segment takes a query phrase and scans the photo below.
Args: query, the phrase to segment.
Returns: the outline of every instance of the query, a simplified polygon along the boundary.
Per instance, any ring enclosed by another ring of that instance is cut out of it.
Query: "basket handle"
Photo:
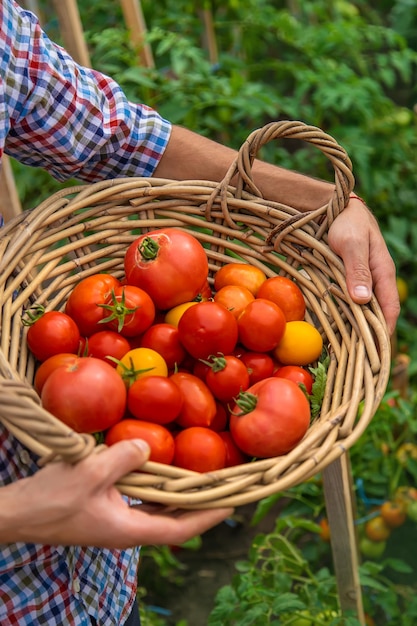
[[[317,236],[325,232],[348,203],[350,194],[354,187],[354,179],[351,160],[344,149],[329,135],[317,127],[306,124],[300,121],[287,121],[272,122],[252,132],[241,146],[235,159],[225,176],[218,189],[220,196],[224,198],[232,179],[236,176],[237,181],[234,185],[236,189],[236,196],[241,198],[243,190],[261,198],[262,194],[254,182],[252,175],[252,165],[259,151],[264,145],[273,140],[287,138],[303,140],[312,144],[324,153],[330,160],[335,170],[335,191],[326,205],[308,213],[308,220],[321,217],[321,226]],[[292,218],[292,228],[295,224]],[[300,220],[304,221],[301,215]]]

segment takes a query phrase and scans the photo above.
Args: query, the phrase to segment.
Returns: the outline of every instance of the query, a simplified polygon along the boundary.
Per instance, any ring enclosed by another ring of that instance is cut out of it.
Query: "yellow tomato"
[[[178,328],[178,324],[181,317],[186,310],[192,306],[193,306],[199,303],[194,301],[183,303],[174,307],[167,312],[164,318],[165,323],[167,323]]]
[[[283,337],[274,351],[274,355],[278,361],[284,365],[307,365],[313,362],[320,357],[323,346],[323,341],[319,332],[313,325],[308,322],[303,320],[297,321],[290,321],[286,323]]]
[[[128,351],[120,360],[117,365],[116,370],[123,378],[127,386],[131,385],[134,381],[146,376],[162,376],[167,377],[168,373],[168,368],[164,359],[159,353],[152,349],[144,347],[139,347]]]
[[[403,278],[399,277],[397,277],[396,281],[398,293],[399,295],[400,303],[404,303],[407,299],[408,295],[408,287],[407,283]]]

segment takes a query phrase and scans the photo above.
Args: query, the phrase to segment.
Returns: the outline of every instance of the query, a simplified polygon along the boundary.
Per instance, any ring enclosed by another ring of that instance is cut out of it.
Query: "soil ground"
[[[246,559],[253,539],[257,534],[270,531],[274,528],[277,511],[273,509],[255,528],[249,524],[255,509],[255,505],[247,505],[236,510],[237,525],[233,526],[225,522],[205,533],[202,537],[202,545],[197,551],[183,550],[174,554],[185,567],[181,573],[182,581],[180,585],[164,581],[163,588],[154,589],[145,601],[160,609],[162,614],[166,614],[168,623],[173,626],[182,620],[188,626],[206,626],[208,617],[214,605],[215,596],[220,588],[231,583],[235,571],[235,562]],[[142,579],[148,591],[152,586],[152,581]],[[146,572],[142,571],[142,576],[146,576]]]

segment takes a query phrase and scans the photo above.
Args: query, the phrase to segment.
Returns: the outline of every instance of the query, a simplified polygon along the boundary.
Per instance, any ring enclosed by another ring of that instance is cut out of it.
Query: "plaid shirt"
[[[10,0],[0,0],[0,159],[4,152],[29,165],[45,168],[59,180],[75,177],[89,182],[117,176],[151,176],[166,146],[170,132],[170,124],[148,107],[128,102],[119,86],[109,78],[95,71],[78,66],[63,49],[52,43],[42,31],[35,17]],[[0,556],[0,625],[91,626],[90,615],[102,626],[122,625],[128,615],[135,596],[137,581],[138,550],[113,551],[90,548],[69,548],[19,543],[2,546]],[[36,458],[0,425],[0,483],[7,484],[37,471]]]

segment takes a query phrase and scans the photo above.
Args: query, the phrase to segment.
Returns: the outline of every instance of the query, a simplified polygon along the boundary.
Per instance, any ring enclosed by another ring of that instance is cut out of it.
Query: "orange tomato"
[[[214,285],[215,291],[219,291],[223,287],[227,285],[234,285],[247,288],[254,296],[256,296],[260,286],[266,279],[265,273],[258,267],[245,263],[232,262],[224,265],[217,271],[214,277]]]
[[[245,287],[236,285],[226,285],[216,292],[213,300],[224,306],[237,318],[238,318],[240,314],[250,302],[252,302],[255,298],[251,291]]]
[[[261,284],[257,293],[257,297],[270,300],[279,306],[283,312],[287,321],[303,320],[305,314],[306,306],[303,294],[298,285],[292,280],[283,276],[276,276],[268,278]]]
[[[318,330],[313,325],[306,321],[301,320],[299,321],[290,321],[286,323],[284,333],[282,338],[274,351],[274,355],[277,360],[284,365],[307,365],[313,362],[320,357],[323,346],[323,340]]]
[[[330,526],[327,518],[322,518],[319,522],[319,526],[321,527],[321,531],[319,535],[322,540],[326,542],[330,541]]]
[[[387,540],[391,533],[391,528],[387,525],[385,521],[380,514],[370,519],[366,523],[364,529],[365,534],[367,538],[373,541],[378,542],[382,542]]]
[[[399,503],[394,501],[386,501],[381,505],[380,512],[381,517],[390,528],[395,528],[400,526],[405,523],[407,517],[405,505]]]

